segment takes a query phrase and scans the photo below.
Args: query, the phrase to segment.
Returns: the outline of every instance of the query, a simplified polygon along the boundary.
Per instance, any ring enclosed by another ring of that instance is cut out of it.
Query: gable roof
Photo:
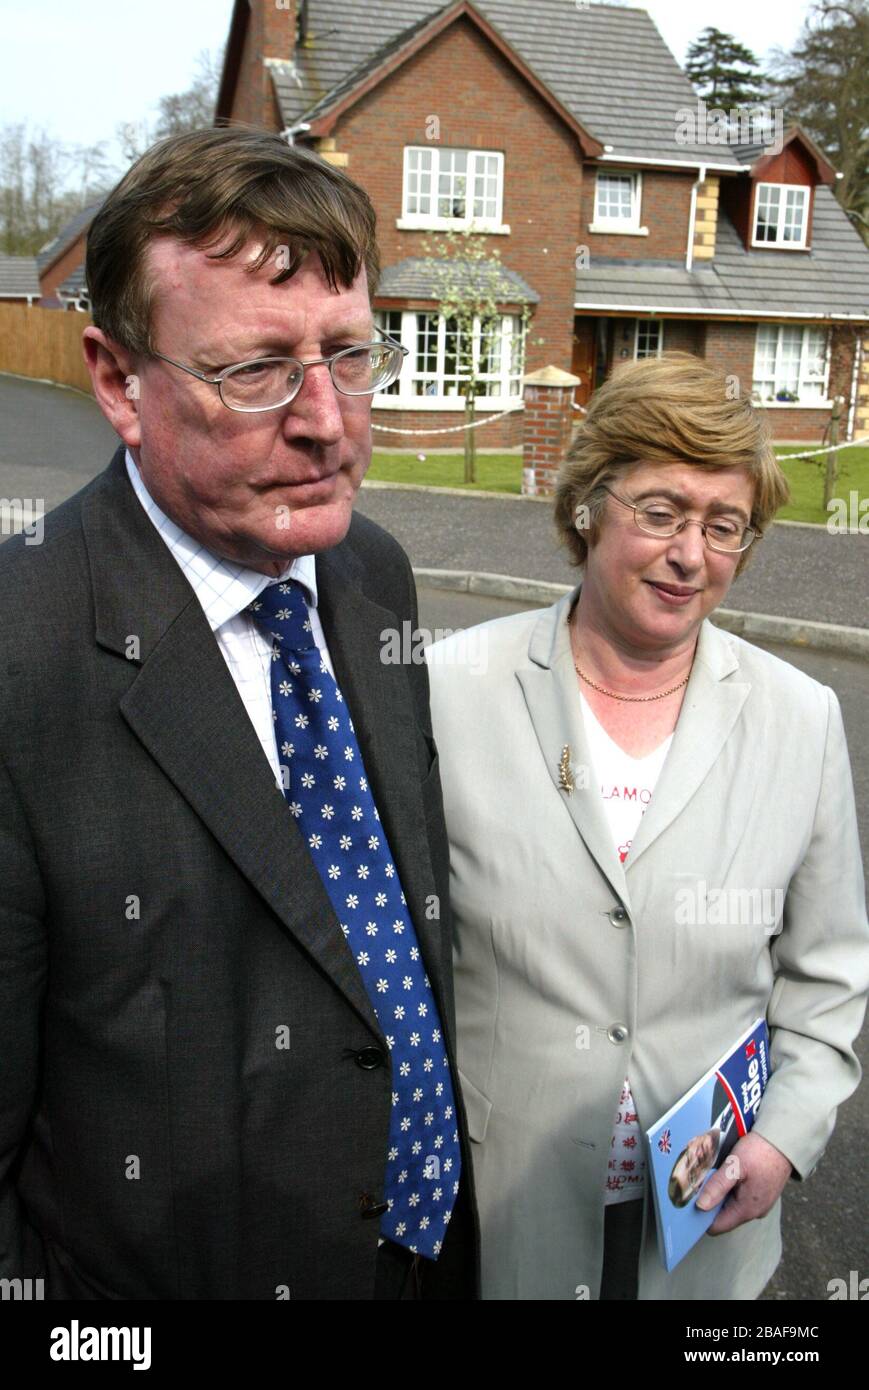
[[[791,126],[784,132],[782,142],[782,151],[794,142],[800,144],[815,163],[819,180],[831,187],[836,183],[836,169],[822,151],[800,125],[796,124]],[[748,168],[752,178],[761,179],[777,156],[768,145],[760,144],[734,146],[737,157],[742,165]]]
[[[317,134],[327,133],[329,121],[393,69],[405,50],[412,51],[461,14],[492,33],[505,55],[530,74],[545,97],[564,111],[567,120],[606,149],[601,152],[607,161],[653,160],[696,166],[699,161],[739,173],[741,166],[731,147],[676,143],[677,110],[697,105],[695,91],[645,10],[596,4],[583,9],[561,0],[412,0],[308,0],[308,41],[297,48],[291,60],[266,60],[285,127],[308,122]],[[238,70],[237,48],[243,26],[240,17],[249,0],[237,0],[217,114],[228,115],[232,82]]]
[[[0,298],[16,298],[39,297],[41,293],[35,257],[11,256],[0,253]]]
[[[589,135],[575,116],[540,78],[517,50],[506,42],[471,0],[453,0],[427,18],[388,40],[386,44],[365,60],[306,114],[304,120],[312,136],[328,135],[341,115],[416,53],[451,25],[463,18],[475,26],[515,69],[528,84],[574,134],[586,157],[603,154],[602,144]]]
[[[103,203],[105,198],[100,198],[75,214],[65,223],[54,237],[37,253],[36,262],[40,276],[69,249],[81,234],[87,230]]]

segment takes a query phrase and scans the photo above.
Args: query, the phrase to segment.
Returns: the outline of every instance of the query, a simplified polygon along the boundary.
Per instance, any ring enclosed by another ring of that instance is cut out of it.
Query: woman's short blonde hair
[[[762,533],[790,495],[787,480],[774,454],[767,421],[742,391],[738,380],[687,352],[672,352],[620,365],[594,395],[568,449],[557,479],[555,494],[555,521],[561,542],[567,546],[573,563],[581,566],[598,537],[600,521],[607,494],[603,489],[636,463],[687,463],[710,469],[743,466],[755,484],[750,524]],[[588,509],[588,526],[581,534],[575,527],[576,509],[581,505]],[[736,574],[745,568],[754,546],[740,553]]]

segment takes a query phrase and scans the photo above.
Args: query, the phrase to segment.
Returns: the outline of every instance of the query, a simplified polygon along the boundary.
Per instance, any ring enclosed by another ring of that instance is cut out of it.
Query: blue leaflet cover
[[[770,1073],[768,1032],[765,1019],[760,1017],[737,1042],[647,1133],[660,1251],[667,1272],[672,1270],[711,1225],[722,1203],[705,1212],[696,1209],[696,1200],[714,1171],[722,1167],[739,1137],[751,1129]]]

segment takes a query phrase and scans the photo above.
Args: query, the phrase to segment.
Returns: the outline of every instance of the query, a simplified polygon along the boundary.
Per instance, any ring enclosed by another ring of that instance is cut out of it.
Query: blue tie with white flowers
[[[411,918],[366,774],[348,708],[313,639],[305,597],[297,580],[270,584],[247,610],[273,643],[271,671],[272,703],[285,795],[347,939],[390,1051],[393,1087],[384,1194],[388,1207],[381,1222],[381,1234],[430,1259],[438,1256],[459,1188],[461,1165],[455,1099],[437,1006],[422,960]]]

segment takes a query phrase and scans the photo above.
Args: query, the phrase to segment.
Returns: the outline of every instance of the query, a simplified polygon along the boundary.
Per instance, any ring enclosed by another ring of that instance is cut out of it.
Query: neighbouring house
[[[437,288],[422,243],[432,233],[475,226],[499,252],[503,270],[497,320],[476,326],[481,365],[478,410],[504,411],[521,396],[523,373],[554,363],[580,376],[575,402],[581,406],[619,360],[678,348],[692,351],[731,372],[769,412],[775,438],[814,441],[823,436],[834,396],[845,397],[845,437],[869,432],[869,251],[833,194],[837,171],[801,129],[741,133],[733,129],[717,144],[700,121],[698,97],[645,10],[559,0],[404,0],[398,5],[347,0],[235,0],[215,120],[257,125],[316,151],[365,186],[377,210],[383,273],[374,302],[377,322],[410,349],[401,378],[373,404],[375,423],[403,430],[437,429],[460,421],[462,383],[456,368],[455,326],[437,313]],[[519,412],[480,429],[480,445],[511,446],[521,439]],[[521,333],[522,303],[533,306],[528,332]]]
[[[0,255],[0,301],[9,302],[25,303],[29,306],[39,299],[41,293],[35,257]]]
[[[101,199],[90,204],[68,220],[52,240],[41,249],[36,258],[41,295],[40,307],[89,310],[90,304],[84,273],[87,231],[103,203]]]

